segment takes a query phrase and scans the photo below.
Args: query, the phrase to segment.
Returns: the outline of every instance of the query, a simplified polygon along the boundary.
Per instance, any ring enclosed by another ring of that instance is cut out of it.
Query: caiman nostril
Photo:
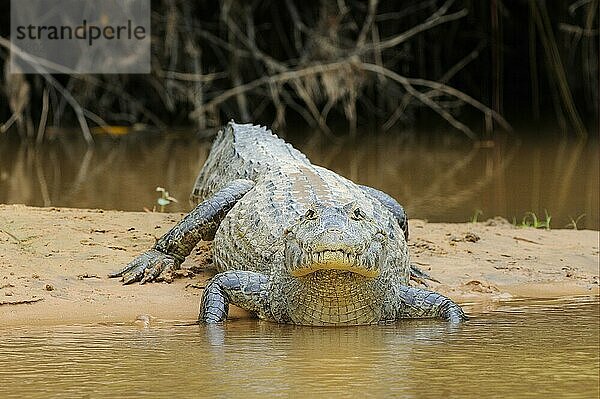
[[[338,241],[340,242],[344,241],[344,232],[340,229],[335,228],[331,229],[327,229],[325,233],[325,238],[326,236],[328,240],[330,240],[334,242]]]

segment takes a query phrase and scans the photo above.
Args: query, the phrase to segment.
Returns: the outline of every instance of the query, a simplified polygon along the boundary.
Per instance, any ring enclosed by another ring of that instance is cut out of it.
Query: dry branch
[[[0,36],[0,46],[10,49],[12,56],[17,56],[32,66],[46,81],[48,83],[61,93],[64,99],[70,104],[74,111],[83,133],[84,138],[88,144],[92,144],[94,140],[93,139],[86,121],[85,118],[83,108],[75,99],[68,90],[67,90],[53,77],[49,74],[48,70],[43,66],[45,65],[52,64],[44,60],[40,59],[23,51],[4,38]],[[63,67],[53,64],[51,66],[53,69],[56,65],[58,71],[71,72]]]
[[[10,118],[0,129],[5,130],[12,123],[33,125],[33,117],[39,122],[36,141],[44,140],[44,126],[60,123],[64,109],[72,108],[86,140],[92,141],[88,123],[105,124],[140,123],[153,125],[163,130],[170,124],[182,124],[181,117],[201,128],[219,126],[223,117],[265,122],[265,118],[272,118],[274,127],[284,125],[291,113],[297,114],[309,125],[327,133],[334,118],[345,119],[351,132],[357,124],[365,119],[383,121],[383,129],[388,129],[401,119],[409,121],[414,113],[413,105],[430,109],[455,128],[474,140],[478,135],[455,110],[467,104],[477,112],[482,112],[486,127],[500,126],[510,131],[510,126],[500,114],[473,96],[448,85],[449,79],[459,74],[468,76],[457,84],[468,82],[473,72],[465,67],[478,57],[486,45],[483,38],[476,49],[447,69],[443,62],[454,56],[438,56],[446,42],[451,43],[460,27],[473,25],[473,19],[486,15],[468,4],[451,0],[417,0],[406,4],[369,0],[321,1],[313,5],[301,4],[293,0],[272,3],[270,9],[258,3],[240,3],[233,0],[220,0],[211,14],[190,0],[158,0],[153,18],[153,48],[152,73],[146,77],[70,75],[67,83],[56,81],[47,71],[70,72],[18,53],[21,58],[37,64],[45,82],[34,77],[27,77],[31,92],[24,107],[11,109]],[[560,55],[540,2],[530,2],[550,68],[558,106],[580,134],[585,131],[566,81],[565,71],[559,69]],[[598,1],[580,0],[572,4],[568,10],[584,18],[572,23],[564,22],[557,28],[567,33],[569,39],[581,41],[582,54],[596,55],[597,26],[592,24],[596,12],[583,10],[594,8]],[[588,78],[586,87],[597,82],[595,64],[590,61],[582,69]],[[594,94],[584,88],[589,103],[594,103]],[[9,48],[8,40],[0,37],[0,47]],[[470,11],[476,12],[468,21],[465,17]],[[441,43],[430,43],[431,39],[439,37]]]

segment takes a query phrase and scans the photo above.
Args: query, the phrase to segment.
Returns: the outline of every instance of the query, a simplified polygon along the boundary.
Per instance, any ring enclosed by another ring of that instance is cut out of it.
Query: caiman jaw
[[[295,277],[302,277],[320,270],[335,270],[351,272],[365,277],[372,278],[376,277],[380,274],[378,268],[369,268],[361,265],[359,256],[339,250],[323,250],[325,251],[315,252],[306,257],[307,262],[302,266],[297,266],[291,271],[291,275]]]

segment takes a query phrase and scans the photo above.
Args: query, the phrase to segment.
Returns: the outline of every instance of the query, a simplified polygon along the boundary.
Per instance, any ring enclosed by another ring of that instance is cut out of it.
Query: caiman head
[[[385,226],[368,213],[368,209],[363,209],[355,202],[350,202],[343,205],[336,205],[321,203],[313,203],[302,217],[286,230],[285,262],[288,273],[295,277],[301,277],[323,270],[332,270],[349,272],[368,278],[374,278],[380,275],[386,260],[387,250],[389,243],[388,233]]]
[[[283,309],[288,321],[298,324],[311,325],[332,325],[369,324],[389,317],[386,296],[391,294],[394,286],[408,281],[408,255],[403,233],[391,214],[376,204],[365,203],[363,207],[360,201],[337,201],[336,203],[328,202],[313,203],[298,220],[292,222],[285,232],[284,266],[273,277],[278,282],[273,285],[273,296],[284,303]]]

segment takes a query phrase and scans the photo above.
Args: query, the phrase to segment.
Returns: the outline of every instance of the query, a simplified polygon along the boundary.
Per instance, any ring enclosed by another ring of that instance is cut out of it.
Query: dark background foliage
[[[326,133],[355,133],[357,126],[372,126],[374,130],[432,129],[452,127],[475,139],[497,130],[523,126],[531,134],[547,134],[547,130],[581,138],[598,129],[598,0],[557,1],[528,0],[454,1],[419,0],[405,1],[231,1],[153,0],[152,5],[152,73],[148,75],[11,75],[5,72],[0,81],[0,127],[12,134],[41,141],[47,138],[46,127],[82,127],[85,137],[88,126],[126,126],[161,131],[176,125],[210,130],[229,119],[258,122],[277,127],[316,128]],[[0,3],[0,32],[5,44],[9,34],[9,1]],[[0,47],[0,63],[5,65],[9,54],[6,45]],[[73,95],[77,105],[65,101],[65,91]]]

